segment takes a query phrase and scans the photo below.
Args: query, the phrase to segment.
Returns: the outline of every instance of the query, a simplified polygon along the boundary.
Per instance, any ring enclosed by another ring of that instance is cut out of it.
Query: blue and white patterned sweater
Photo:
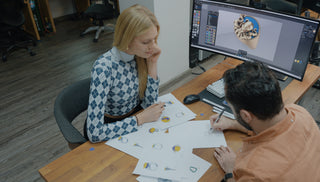
[[[139,95],[139,83],[136,62],[133,55],[129,55],[120,51],[115,46],[112,49],[104,54],[95,61],[91,74],[91,81],[87,120],[87,132],[90,142],[98,142],[111,139],[132,132],[137,131],[137,121],[135,116],[131,116],[116,122],[104,124],[104,114],[115,116],[121,116],[126,114],[130,111],[137,107],[140,102]],[[159,80],[156,80],[149,76],[148,77],[147,86],[144,97],[141,103],[142,108],[146,108],[156,102],[158,97]]]

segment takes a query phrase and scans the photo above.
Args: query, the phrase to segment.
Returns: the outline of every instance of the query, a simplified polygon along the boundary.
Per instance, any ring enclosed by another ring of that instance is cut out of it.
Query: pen
[[[217,123],[219,121],[223,114],[225,110],[223,109],[219,114],[217,118],[216,119],[213,124]],[[210,131],[213,131],[213,129],[211,126]]]

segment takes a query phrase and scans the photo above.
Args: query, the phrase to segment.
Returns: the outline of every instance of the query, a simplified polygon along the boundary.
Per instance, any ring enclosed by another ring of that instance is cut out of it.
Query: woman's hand
[[[161,53],[161,51],[160,47],[156,44],[154,44],[152,54],[149,58],[148,57],[146,63],[147,61],[148,72],[149,76],[150,76],[155,79],[157,79],[157,62],[159,57]]]
[[[151,56],[147,58],[147,64],[154,64],[154,63],[156,64],[161,53],[161,49],[155,42],[154,45],[152,48],[152,54]]]
[[[162,113],[164,109],[164,104],[166,103],[161,102],[159,103],[157,103],[150,106],[140,113],[136,115],[138,125],[142,125],[144,123],[152,122],[158,120]]]

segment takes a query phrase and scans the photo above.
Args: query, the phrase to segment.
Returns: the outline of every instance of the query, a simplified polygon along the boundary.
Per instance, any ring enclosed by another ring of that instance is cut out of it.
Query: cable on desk
[[[195,65],[199,67],[203,72],[199,73],[196,73],[192,72],[192,74],[196,75],[200,75],[205,72],[206,72],[206,69],[199,64],[199,60],[198,59],[195,63]]]

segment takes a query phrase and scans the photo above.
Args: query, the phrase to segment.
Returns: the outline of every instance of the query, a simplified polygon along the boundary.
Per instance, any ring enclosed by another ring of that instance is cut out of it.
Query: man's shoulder
[[[293,114],[294,116],[294,118],[298,125],[301,127],[300,125],[306,126],[313,127],[313,126],[315,122],[314,118],[312,116],[306,109],[301,106],[294,104],[290,104],[285,106],[287,110]]]
[[[247,156],[247,161],[248,162],[244,163],[247,168],[257,169],[261,168],[261,170],[269,168],[270,168],[271,171],[274,167],[278,168],[276,166],[281,167],[278,165],[285,166],[289,165],[290,161],[289,162],[288,158],[283,157],[285,152],[280,148],[276,148],[266,143],[267,144],[256,147],[249,152]]]
[[[307,163],[311,166],[317,166],[320,157],[309,157],[308,159],[303,156],[309,152],[303,149],[298,151],[293,145],[296,143],[284,143],[276,147],[267,145],[267,144],[260,147],[254,148],[246,155],[241,158],[238,158],[235,167],[234,171],[235,175],[239,181],[301,181],[302,176],[310,171],[317,171],[313,168],[308,170],[305,166],[301,170],[301,164]]]
[[[261,181],[263,181],[267,179],[274,179],[281,175],[283,169],[287,169],[290,165],[291,162],[289,160],[282,157],[285,154],[280,150],[279,150],[265,146],[261,146],[253,149],[244,156],[243,155],[241,159],[237,161],[234,172],[239,176],[250,179],[265,179]]]
[[[289,104],[285,105],[285,109],[286,108],[290,110],[302,112],[304,113],[308,113],[308,111],[303,107],[299,105],[295,104],[291,103],[293,104]]]

